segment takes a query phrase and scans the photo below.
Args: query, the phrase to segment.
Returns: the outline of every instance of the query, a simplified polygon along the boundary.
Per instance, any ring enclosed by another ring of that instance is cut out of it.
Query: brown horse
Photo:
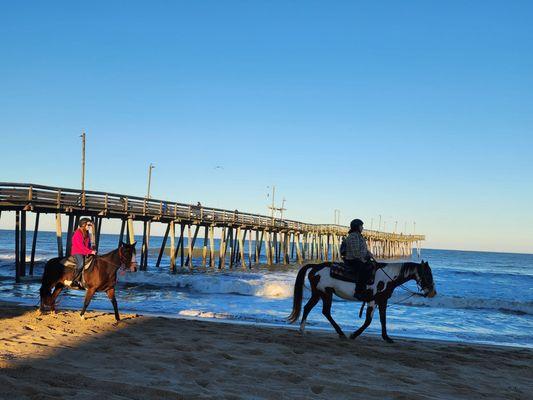
[[[117,280],[117,272],[120,267],[127,268],[135,272],[135,263],[133,262],[135,255],[135,244],[127,244],[122,241],[118,248],[108,253],[101,256],[95,256],[91,265],[83,274],[83,281],[86,292],[83,307],[80,314],[82,318],[92,298],[97,291],[105,291],[113,305],[116,321],[120,320],[117,303],[115,295],[115,287]],[[67,282],[73,280],[74,268],[65,267],[61,262],[62,258],[52,258],[45,264],[40,291],[40,310],[44,311],[47,305],[51,311],[55,312],[56,299],[63,289],[68,286]]]

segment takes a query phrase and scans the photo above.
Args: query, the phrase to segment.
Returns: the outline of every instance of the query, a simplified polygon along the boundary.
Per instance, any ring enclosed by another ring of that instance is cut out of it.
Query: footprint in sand
[[[234,360],[235,358],[229,354],[225,353],[221,353],[221,356],[227,360]]]
[[[322,393],[324,389],[324,386],[318,385],[312,385],[310,388],[313,393],[318,395]]]
[[[204,388],[205,388],[209,385],[209,381],[207,380],[197,379],[199,380],[195,380],[196,384]]]
[[[186,363],[191,364],[195,364],[197,361],[198,360],[194,357],[190,355],[187,355],[183,357],[183,361]]]
[[[262,350],[258,349],[251,349],[246,352],[250,355],[255,355],[255,356],[259,355],[263,355],[265,353]]]

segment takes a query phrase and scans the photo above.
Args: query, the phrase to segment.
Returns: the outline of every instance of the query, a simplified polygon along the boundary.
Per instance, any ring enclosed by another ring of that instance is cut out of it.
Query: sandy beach
[[[35,309],[0,302],[0,399],[56,399],[60,398],[95,399],[352,399],[441,399],[462,398],[529,399],[533,388],[533,351],[524,349],[412,340],[398,338],[395,344],[389,345],[374,337],[364,336],[354,341],[341,341],[332,333],[310,331],[303,338],[295,330],[123,314],[123,321],[115,325],[112,314],[101,312],[89,312],[86,320],[81,320],[77,313],[70,311],[41,315]]]

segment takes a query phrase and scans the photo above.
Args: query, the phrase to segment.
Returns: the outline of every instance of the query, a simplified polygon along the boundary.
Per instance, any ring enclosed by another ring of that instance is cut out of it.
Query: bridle
[[[403,284],[398,285],[398,288],[399,287],[410,294],[411,295],[406,298],[399,301],[404,301],[414,296],[427,297],[429,293],[427,294],[424,293],[424,290],[421,284],[418,280],[415,280],[417,285],[418,291],[414,291],[410,289]],[[394,281],[394,279],[385,271],[383,266],[381,266],[377,269],[382,271],[390,280],[390,281]],[[422,274],[418,273],[421,282],[423,280],[421,275]],[[394,303],[390,303],[393,304],[397,304],[398,302]]]

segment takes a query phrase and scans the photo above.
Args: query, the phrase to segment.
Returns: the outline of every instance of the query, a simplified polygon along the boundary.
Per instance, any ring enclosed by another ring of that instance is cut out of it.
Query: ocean
[[[421,258],[429,262],[432,269],[438,295],[431,299],[414,297],[404,300],[409,294],[398,288],[390,302],[401,302],[389,306],[388,313],[388,331],[390,336],[435,339],[447,341],[493,344],[533,348],[533,254],[522,254],[422,249]],[[250,323],[264,323],[287,326],[285,319],[291,311],[293,286],[298,266],[263,266],[244,271],[239,266],[231,271],[169,273],[169,259],[165,256],[159,269],[154,268],[162,237],[152,237],[148,270],[144,272],[128,273],[119,276],[117,299],[120,311],[179,317],[205,318]],[[37,306],[39,283],[45,261],[58,253],[54,232],[39,232],[37,244],[35,273],[18,284],[14,283],[14,231],[0,230],[0,300]],[[361,326],[363,319],[358,318],[360,303],[348,302],[336,297],[332,307],[332,315],[347,334]],[[59,308],[81,309],[83,292],[71,290],[62,292]],[[318,304],[308,317],[308,328],[334,330],[321,313],[321,308]],[[117,247],[118,235],[102,234],[100,245],[100,254]],[[112,310],[112,306],[104,293],[98,293],[91,303],[90,309]],[[380,334],[380,325],[377,313],[372,324],[365,333]],[[28,232],[28,249],[30,249],[32,233]],[[202,260],[194,259],[194,265],[200,265]],[[412,281],[408,286],[415,291],[416,287]],[[202,246],[202,239],[197,239],[197,246]],[[411,260],[420,261],[413,253]]]

